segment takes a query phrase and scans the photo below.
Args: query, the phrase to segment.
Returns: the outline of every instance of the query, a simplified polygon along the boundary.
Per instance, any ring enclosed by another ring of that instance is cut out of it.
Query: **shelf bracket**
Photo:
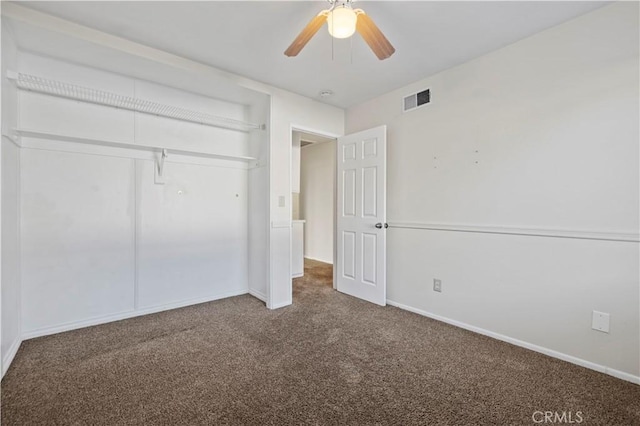
[[[162,149],[159,158],[156,159],[156,163],[154,169],[155,170],[154,179],[155,184],[165,184],[164,170],[165,160],[168,154],[166,149]]]

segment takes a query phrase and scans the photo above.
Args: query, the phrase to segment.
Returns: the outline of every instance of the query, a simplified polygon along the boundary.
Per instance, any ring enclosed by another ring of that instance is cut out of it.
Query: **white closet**
[[[267,280],[268,186],[268,150],[269,96],[223,80],[159,65],[150,72],[136,65],[142,59],[111,51],[111,70],[102,69],[99,62],[79,65],[58,57],[54,40],[50,52],[31,53],[18,49],[6,50],[3,31],[3,88],[12,92],[3,96],[3,186],[3,205],[17,204],[17,210],[3,215],[3,246],[20,257],[7,266],[9,271],[19,266],[19,334],[23,339],[250,292],[264,300]],[[4,240],[13,229],[17,230],[14,241]],[[88,62],[102,52],[85,53]],[[27,29],[17,28],[18,37]],[[3,355],[11,349],[3,347]]]

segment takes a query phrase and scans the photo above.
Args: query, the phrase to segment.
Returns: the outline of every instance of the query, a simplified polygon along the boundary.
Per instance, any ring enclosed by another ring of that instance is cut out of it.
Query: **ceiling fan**
[[[328,0],[332,8],[322,11],[310,21],[284,53],[288,57],[296,56],[304,47],[323,25],[327,21],[329,34],[335,38],[347,38],[353,35],[357,31],[379,59],[382,60],[389,58],[395,51],[395,49],[375,24],[371,18],[361,9],[353,9],[352,4],[353,0]]]

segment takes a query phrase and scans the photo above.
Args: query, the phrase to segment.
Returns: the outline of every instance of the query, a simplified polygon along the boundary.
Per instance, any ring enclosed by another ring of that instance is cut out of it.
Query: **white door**
[[[386,136],[386,125],[338,138],[337,149],[337,290],[341,292],[384,306],[386,302]]]

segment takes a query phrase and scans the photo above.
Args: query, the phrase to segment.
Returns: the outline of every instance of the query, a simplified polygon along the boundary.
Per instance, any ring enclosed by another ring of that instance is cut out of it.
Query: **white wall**
[[[19,149],[11,140],[3,135],[10,133],[17,123],[17,92],[15,86],[6,78],[8,69],[15,69],[17,58],[17,50],[13,37],[8,26],[3,20],[2,29],[2,65],[1,69],[2,93],[2,139],[0,151],[1,163],[0,167],[1,191],[1,289],[0,294],[1,306],[0,313],[1,325],[0,330],[2,375],[6,371],[21,343],[20,312],[20,283],[18,250],[19,244],[18,196],[19,184]]]
[[[388,299],[405,307],[461,323],[599,365],[612,373],[637,381],[640,373],[638,242],[561,238],[488,233],[496,231],[573,235],[590,238],[637,239],[639,224],[639,86],[638,3],[615,3],[497,51],[347,110],[347,134],[382,124],[388,124],[388,212]],[[433,103],[404,115],[400,110],[402,96],[430,87]],[[591,330],[592,310],[611,313],[611,332],[607,334]],[[432,292],[432,279],[442,278],[443,293]],[[422,229],[426,228],[468,229],[475,233]],[[416,230],[392,226],[413,226]]]
[[[334,140],[329,142],[307,145],[301,149],[301,183],[300,204],[301,218],[306,219],[304,241],[304,257],[333,264],[334,207],[335,203],[334,195],[335,183],[335,156],[336,144]]]
[[[269,219],[270,215],[269,196],[269,131],[253,132],[251,136],[251,155],[260,159],[249,171],[249,195],[248,200],[249,222],[249,293],[266,303],[269,283],[269,237],[271,225]],[[256,105],[250,112],[250,118],[252,122],[258,122],[262,119],[265,123],[269,122],[271,100],[269,96],[268,99],[260,105]]]
[[[10,363],[18,348],[21,341],[20,310],[20,300],[19,249],[19,211],[18,207],[19,171],[19,148],[3,137],[2,144],[2,268],[2,288],[1,292],[2,310],[2,331],[1,338],[3,374]]]
[[[145,313],[246,293],[249,289],[249,167],[256,164],[206,157],[206,153],[267,156],[264,147],[265,137],[254,138],[249,134],[210,127],[21,91],[19,95],[20,128],[131,144],[126,148],[69,142],[64,139],[22,137],[20,198],[21,224],[22,334],[27,338]],[[248,106],[221,101],[111,73],[31,54],[20,53],[19,71],[210,113],[240,120],[265,119],[267,97],[257,113]],[[156,153],[136,149],[140,144],[170,149],[164,168],[163,184],[157,184],[154,172]],[[267,217],[268,207],[266,203],[255,210],[260,217]],[[195,155],[173,153],[171,148],[193,150]]]
[[[278,90],[272,89],[268,92],[272,95],[270,159],[271,219],[272,226],[270,238],[270,309],[292,304],[291,253],[291,171],[292,127],[301,130],[314,131],[319,134],[342,135],[344,128],[344,110],[323,104],[307,98]],[[278,200],[281,195],[285,197],[285,206],[280,206]]]
[[[318,102],[314,100],[263,84],[240,78],[240,82],[243,86],[269,95],[271,100],[269,120],[268,124],[269,138],[268,162],[257,169],[251,169],[251,180],[257,184],[252,186],[257,192],[260,185],[264,185],[263,195],[268,193],[269,215],[268,254],[269,260],[267,269],[268,279],[263,286],[260,279],[252,280],[251,294],[265,301],[270,309],[275,309],[292,304],[291,251],[292,178],[291,169],[293,152],[293,128],[323,134],[339,136],[344,133],[344,110]],[[284,196],[284,205],[280,205],[279,198]],[[252,265],[252,276],[258,276]],[[254,258],[258,259],[261,253],[256,253]],[[264,173],[268,173],[268,180],[265,180]],[[262,291],[263,287],[265,294],[263,299]]]
[[[248,170],[228,167],[212,167],[188,164],[167,164],[167,182],[164,186],[154,184],[153,163],[137,160],[138,224],[138,279],[137,294],[138,305],[141,309],[171,304],[177,301],[204,300],[245,293],[248,289],[248,226],[247,222],[248,184]]]

